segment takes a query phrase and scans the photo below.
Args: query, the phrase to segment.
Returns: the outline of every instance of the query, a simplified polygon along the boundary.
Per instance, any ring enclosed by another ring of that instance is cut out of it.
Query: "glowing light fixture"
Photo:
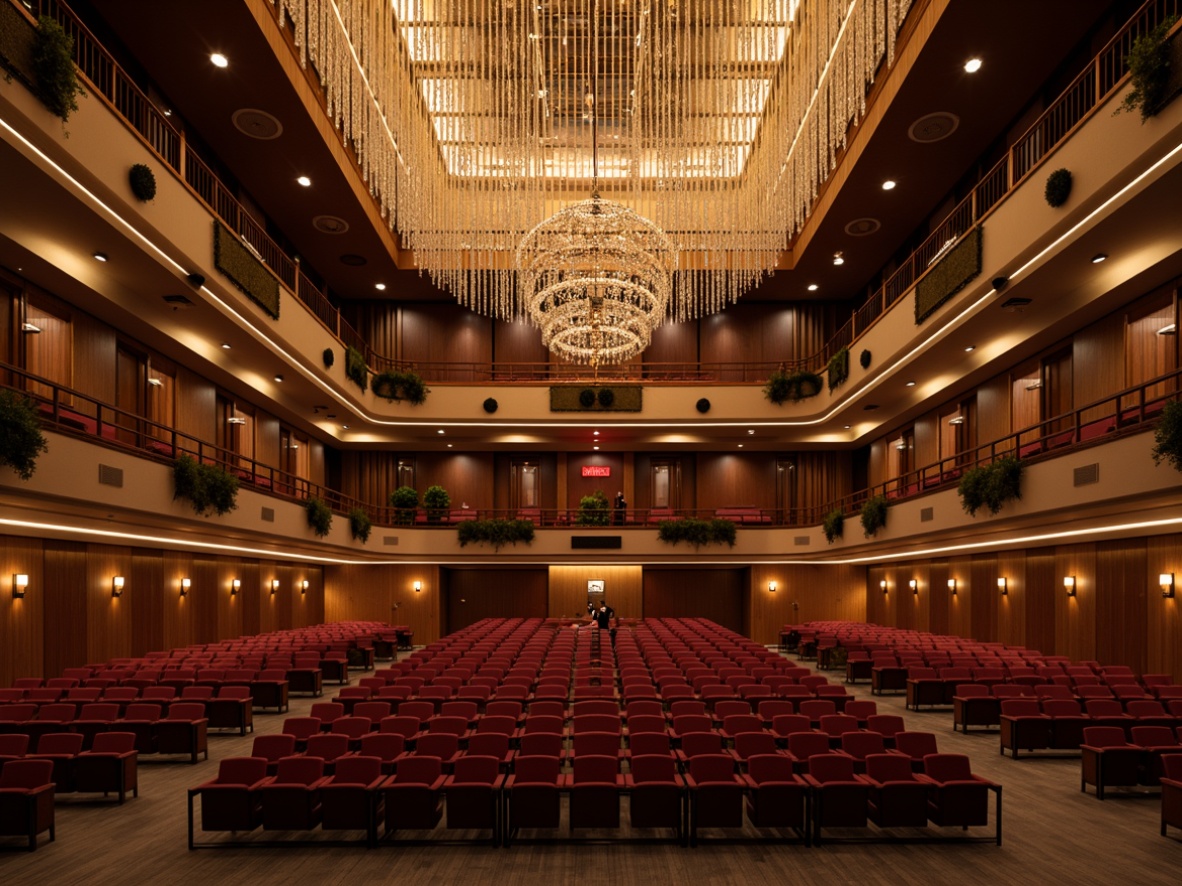
[[[180,581],[180,597],[186,597],[191,587],[191,579],[187,577],[183,577]]]
[[[1072,597],[1076,596],[1076,580],[1075,576],[1065,576],[1063,579],[1063,585],[1067,596]]]
[[[888,584],[886,580],[880,580],[879,584],[880,588],[884,594],[888,594]]]
[[[982,65],[982,59],[974,57],[965,62],[964,67],[965,72],[970,73],[975,73],[981,69]]]
[[[416,579],[413,583],[413,590],[417,593],[421,592],[422,588],[422,582]]]
[[[306,580],[302,580],[300,587],[302,595],[307,593],[309,586],[309,581],[305,579]]]
[[[299,176],[296,181],[299,185],[303,187],[310,187],[312,183],[311,179],[307,176]]]
[[[276,594],[278,590],[280,585],[280,581],[277,577],[271,580],[271,594],[272,596]]]
[[[112,578],[112,596],[116,598],[121,597],[123,593],[125,585],[125,577],[116,575]]]
[[[1159,574],[1159,584],[1163,598],[1172,598],[1175,594],[1175,588],[1174,573],[1163,573]]]
[[[774,581],[769,581],[768,585],[768,589],[770,593],[775,593],[777,589],[777,582],[773,580]]]
[[[997,580],[997,586],[1001,595],[1008,595],[1008,580],[1004,577],[999,577]]]
[[[13,574],[13,597],[17,599],[24,598],[26,593],[29,582],[29,578],[28,574],[21,573]]]
[[[223,69],[228,67],[229,62],[227,57],[220,53],[212,53],[209,58],[212,64]]]
[[[231,581],[230,588],[230,592],[231,596],[237,595],[241,587],[241,581],[236,578]]]

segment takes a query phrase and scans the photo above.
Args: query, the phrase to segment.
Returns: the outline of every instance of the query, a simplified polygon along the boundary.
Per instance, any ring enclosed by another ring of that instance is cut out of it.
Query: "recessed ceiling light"
[[[833,263],[836,267],[844,264],[844,260],[843,253],[840,251],[834,253],[833,259]]]
[[[594,431],[593,432],[593,436],[599,436],[600,434],[601,433],[597,430],[596,430]]]
[[[975,350],[975,346],[971,345],[964,347],[964,350],[966,353],[971,352]]]
[[[883,181],[881,186],[883,190],[888,191],[893,190],[897,184],[895,180],[887,180]]]
[[[753,429],[748,429],[747,434],[749,435],[753,435],[755,434],[755,430]]]
[[[593,450],[597,451],[601,448],[597,445],[595,445],[594,447],[593,445]]]
[[[851,429],[852,426],[847,424],[842,427],[845,429]]]
[[[225,350],[230,350],[232,346],[231,345],[230,343],[225,343],[225,342],[221,344],[221,348]]]
[[[227,68],[229,63],[227,57],[220,53],[214,53],[210,55],[210,62],[220,68]]]
[[[311,179],[307,176],[299,176],[296,180],[298,184],[304,187],[310,187],[312,183]]]
[[[101,262],[105,262],[109,261],[109,257],[106,253],[100,252],[94,252],[92,257]]]
[[[740,443],[736,445],[739,447],[737,448],[744,448],[744,444]]]
[[[276,374],[274,377],[274,381],[281,384],[284,380],[284,376],[281,374]],[[329,416],[330,418],[333,416]]]
[[[979,58],[972,58],[964,63],[964,70],[968,73],[974,73],[980,70],[982,66],[982,60]]]
[[[913,387],[917,384],[914,380],[910,380],[905,383],[906,388],[907,387]]]
[[[351,427],[347,424],[342,424],[342,428],[344,429],[348,429]]]
[[[375,289],[379,291],[385,291],[387,285],[383,283],[375,283]]]
[[[438,429],[437,432],[438,435],[443,435],[445,434],[445,430],[443,429]]]
[[[819,288],[817,284],[814,283],[807,286],[807,290],[811,292],[815,291]]]
[[[1091,260],[1092,264],[1097,264],[1101,263],[1106,260],[1108,256],[1103,253],[1097,253]]]
[[[445,445],[448,448],[453,448],[453,444],[449,443]]]

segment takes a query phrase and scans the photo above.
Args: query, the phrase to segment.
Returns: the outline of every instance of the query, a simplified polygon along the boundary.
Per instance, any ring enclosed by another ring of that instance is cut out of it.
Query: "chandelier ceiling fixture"
[[[545,309],[550,315],[550,343],[572,339],[559,327],[559,312],[537,305],[537,292],[520,285],[514,261],[524,238],[535,238],[539,249],[525,258],[540,258],[570,230],[600,230],[599,239],[640,237],[647,258],[616,249],[610,258],[624,263],[609,275],[623,305],[652,321],[690,319],[722,310],[776,268],[791,237],[800,229],[851,128],[864,114],[868,86],[893,63],[895,38],[913,0],[352,0],[271,0],[290,23],[301,60],[319,73],[329,114],[353,148],[371,191],[420,269],[472,310],[513,322]],[[641,278],[669,254],[677,261],[662,308],[658,284]],[[628,339],[651,327],[635,318],[610,318]],[[553,283],[554,274],[535,264],[535,279]],[[587,263],[574,245],[566,258],[576,266]],[[652,300],[621,284],[626,280],[649,291]],[[595,179],[600,197],[587,200]]]

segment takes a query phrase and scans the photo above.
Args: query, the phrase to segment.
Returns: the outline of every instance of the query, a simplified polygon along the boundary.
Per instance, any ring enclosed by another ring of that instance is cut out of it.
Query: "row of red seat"
[[[138,797],[138,785],[136,736],[128,732],[105,732],[95,736],[89,747],[83,747],[83,735],[76,733],[54,733],[45,735],[37,748],[31,747],[29,736],[19,734],[0,735],[0,767],[19,760],[49,760],[53,766],[50,778],[55,796],[64,793],[116,794],[121,806],[129,792]]]

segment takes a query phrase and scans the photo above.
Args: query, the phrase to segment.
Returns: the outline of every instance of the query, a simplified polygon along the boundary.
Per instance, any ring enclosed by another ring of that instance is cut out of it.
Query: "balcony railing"
[[[577,528],[604,526],[611,528],[653,528],[662,520],[691,518],[726,518],[746,528],[819,525],[834,509],[854,515],[868,499],[881,494],[893,503],[956,486],[965,470],[1011,454],[1025,461],[1039,461],[1141,431],[1156,421],[1164,407],[1182,388],[1182,369],[1172,372],[988,442],[948,456],[904,474],[823,505],[788,509],[739,506],[724,508],[633,508],[591,519],[605,521],[587,523],[576,508],[540,508],[500,509],[472,508],[464,504],[433,515],[422,509],[408,512],[380,503],[364,502],[275,467],[108,404],[13,366],[0,363],[0,378],[7,380],[2,386],[25,393],[35,402],[46,427],[169,465],[184,453],[205,464],[221,465],[237,477],[244,487],[299,504],[317,496],[340,515],[360,506],[377,526],[447,527],[466,520],[494,518],[527,519],[542,527]]]
[[[679,370],[673,378],[651,373],[650,363],[612,367],[611,378],[641,381],[716,380],[740,382],[764,381],[773,368],[824,367],[833,354],[857,341],[924,276],[933,258],[981,221],[1122,84],[1128,70],[1124,62],[1134,40],[1182,11],[1182,0],[1148,0],[1081,73],[937,227],[830,338],[817,354],[795,361],[735,365],[734,377],[717,376],[702,363],[697,370]],[[18,8],[54,18],[74,39],[76,65],[94,91],[103,96],[169,168],[185,183],[210,211],[252,246],[271,270],[321,324],[345,345],[358,348],[375,371],[408,365],[395,357],[378,354],[298,268],[298,262],[275,243],[185,141],[184,136],[138,87],[62,0],[7,0]],[[467,370],[446,363],[419,363],[413,367],[429,381],[470,380],[497,382],[516,382],[525,373],[537,378],[581,380],[590,377],[586,369],[537,364],[535,369],[523,369],[520,364],[489,364]]]

